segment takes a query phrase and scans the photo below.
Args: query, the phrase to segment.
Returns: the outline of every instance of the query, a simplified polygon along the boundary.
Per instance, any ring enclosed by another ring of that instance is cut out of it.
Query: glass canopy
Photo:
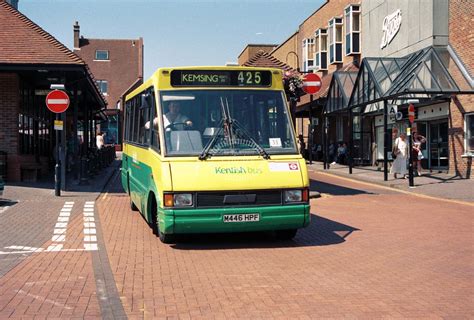
[[[357,72],[342,72],[336,71],[333,75],[329,88],[327,98],[325,113],[341,112],[347,109],[351,93],[354,87],[354,84],[357,76]]]
[[[390,100],[394,104],[403,104],[409,99],[436,99],[440,97],[444,98],[451,94],[470,94],[474,93],[471,79],[466,78],[459,66],[458,60],[448,48],[440,48],[428,47],[404,57],[398,58],[364,58],[354,82],[354,86],[346,107],[354,108],[359,107],[364,107],[364,112],[371,112],[380,110],[383,100]],[[344,108],[343,97],[339,97],[342,93],[331,85],[329,93],[327,111],[332,112]],[[339,74],[333,81],[342,78]],[[342,83],[336,83],[339,87]]]

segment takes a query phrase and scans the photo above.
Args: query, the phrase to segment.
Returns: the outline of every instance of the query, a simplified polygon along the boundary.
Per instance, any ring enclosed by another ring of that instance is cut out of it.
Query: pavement
[[[0,319],[13,318],[31,319],[106,318],[126,318],[117,306],[117,300],[104,296],[109,295],[113,296],[115,285],[107,260],[105,250],[98,250],[105,247],[100,231],[100,222],[96,217],[96,200],[112,177],[118,175],[121,162],[119,158],[89,181],[89,185],[75,185],[67,191],[62,191],[60,197],[54,196],[54,183],[47,179],[33,183],[7,184],[0,205]]]
[[[330,168],[325,170],[322,162],[313,162],[311,165],[307,163],[308,170],[311,172],[318,172],[326,174],[339,176],[353,180],[367,182],[416,194],[428,196],[436,198],[441,198],[474,203],[474,179],[465,179],[454,175],[441,172],[423,172],[422,176],[414,178],[415,187],[409,187],[409,183],[408,179],[395,179],[390,173],[387,181],[383,181],[383,168],[371,167],[357,167],[353,168],[353,173],[349,175],[349,170],[347,166],[338,164],[330,165]]]

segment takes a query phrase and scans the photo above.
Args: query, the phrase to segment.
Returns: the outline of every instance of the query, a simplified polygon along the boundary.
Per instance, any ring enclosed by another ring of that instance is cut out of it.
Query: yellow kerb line
[[[357,183],[364,185],[376,187],[387,190],[390,190],[422,198],[435,200],[447,202],[464,205],[470,206],[474,207],[474,203],[467,202],[465,201],[457,200],[442,198],[411,192],[381,185],[364,181],[357,180],[352,178],[344,177],[329,173],[311,170],[307,170],[315,173],[338,178],[340,179]]]

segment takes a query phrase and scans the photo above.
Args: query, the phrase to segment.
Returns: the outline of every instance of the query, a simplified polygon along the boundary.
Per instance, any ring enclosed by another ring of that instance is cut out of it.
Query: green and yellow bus
[[[158,69],[148,80],[126,97],[125,110],[123,155],[121,175],[122,185],[130,197],[131,209],[140,211],[156,235],[165,243],[173,242],[176,234],[260,231],[275,230],[277,238],[290,239],[294,237],[298,229],[310,224],[309,181],[305,161],[298,152],[293,128],[283,86],[281,70],[243,67],[184,67]]]

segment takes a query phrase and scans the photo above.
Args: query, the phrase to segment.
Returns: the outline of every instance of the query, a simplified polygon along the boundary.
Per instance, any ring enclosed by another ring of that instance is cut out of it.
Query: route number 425
[[[238,84],[241,85],[260,85],[262,80],[261,76],[261,72],[257,71],[240,71],[238,75]]]

